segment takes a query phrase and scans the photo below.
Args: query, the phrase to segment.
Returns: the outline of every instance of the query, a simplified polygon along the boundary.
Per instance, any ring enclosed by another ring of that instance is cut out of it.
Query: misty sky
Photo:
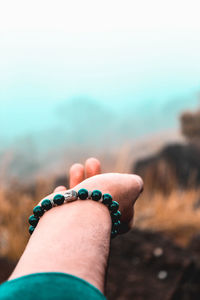
[[[88,103],[94,103],[99,110],[98,102],[103,105],[102,116],[113,117],[113,129],[118,122],[118,130],[131,126],[130,121],[131,117],[141,123],[137,126],[144,128],[140,133],[145,133],[145,125],[148,132],[157,128],[165,128],[174,126],[176,117],[179,110],[197,106],[200,87],[200,42],[199,1],[193,1],[88,1],[33,1],[4,1],[0,7],[0,138],[7,139],[12,139],[30,132],[39,132],[56,128],[62,124],[64,118],[71,120],[69,126],[76,126],[71,116],[81,118],[81,101]],[[90,119],[90,104],[85,112]],[[73,132],[82,131],[80,127]],[[76,105],[72,106],[73,100]]]

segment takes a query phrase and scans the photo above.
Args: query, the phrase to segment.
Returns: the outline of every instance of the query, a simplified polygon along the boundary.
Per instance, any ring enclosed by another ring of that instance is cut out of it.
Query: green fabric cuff
[[[105,296],[95,287],[86,281],[82,279],[72,275],[58,272],[47,272],[45,273],[36,273],[24,276],[8,281],[7,281],[0,285],[0,299],[3,300],[17,299],[24,300],[53,300],[57,299],[62,300],[80,300],[106,300]]]

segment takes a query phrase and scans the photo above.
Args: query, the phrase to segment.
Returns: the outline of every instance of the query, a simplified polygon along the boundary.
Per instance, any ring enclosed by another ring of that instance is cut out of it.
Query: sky
[[[83,118],[86,129],[82,130],[82,123],[73,121],[83,117],[83,113],[88,115],[89,120],[92,113],[98,120],[102,119],[95,110],[101,112],[103,121],[104,116],[113,121],[101,125],[102,135],[106,132],[108,125],[112,136],[117,132],[127,137],[130,133],[134,136],[166,128],[176,126],[177,114],[184,109],[196,107],[199,102],[200,80],[200,28],[199,13],[200,5],[199,1],[146,1],[142,0],[120,1],[105,0],[99,1],[45,1],[8,1],[0,1],[0,138],[4,143],[15,141],[27,134],[39,134],[43,137],[59,130],[61,136],[65,131],[60,130],[63,126],[67,127],[67,134],[71,139],[74,134],[76,141],[80,140],[80,136],[89,132],[90,122]],[[96,132],[92,132],[87,138],[91,138]]]

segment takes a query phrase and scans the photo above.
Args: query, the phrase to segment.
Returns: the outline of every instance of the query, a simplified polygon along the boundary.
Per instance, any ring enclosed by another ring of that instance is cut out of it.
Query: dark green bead
[[[117,230],[118,232],[121,222],[119,221],[117,221],[113,223],[112,226],[112,230]]]
[[[108,205],[110,205],[112,202],[112,196],[111,195],[107,193],[108,194],[104,194],[103,196],[103,200],[102,203]]]
[[[117,230],[113,230],[111,233],[111,238],[115,238],[116,237],[118,233]]]
[[[118,211],[119,205],[119,203],[115,201],[114,200],[110,206],[109,204],[109,210],[114,213]]]
[[[112,222],[114,223],[120,220],[121,216],[121,215],[120,211],[115,212],[117,213],[111,213]]]
[[[29,228],[29,233],[32,234],[35,229],[35,227],[31,225]]]
[[[42,201],[41,206],[44,210],[50,210],[52,208],[52,204],[50,200],[46,199]]]
[[[29,218],[29,224],[35,227],[37,226],[39,219],[39,218],[34,215],[31,215]]]
[[[101,199],[102,195],[101,191],[97,190],[95,190],[93,191],[91,196],[92,200],[99,201]]]
[[[120,221],[121,218],[121,213],[118,209],[117,214]]]
[[[34,206],[33,213],[34,215],[38,217],[41,217],[44,213],[44,211],[42,207],[40,206],[36,206],[35,208]]]
[[[78,197],[82,200],[84,200],[88,198],[88,191],[85,189],[80,189],[78,192]]]
[[[63,204],[65,199],[63,195],[59,194],[58,194],[54,196],[53,201],[54,203],[58,205],[62,205]]]

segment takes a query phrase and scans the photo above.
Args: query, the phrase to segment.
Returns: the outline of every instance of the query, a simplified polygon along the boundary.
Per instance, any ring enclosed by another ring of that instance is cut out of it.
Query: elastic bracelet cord
[[[91,200],[100,202],[107,206],[109,210],[112,222],[111,237],[112,238],[116,237],[119,233],[120,227],[121,221],[120,223],[121,214],[119,210],[119,203],[113,200],[111,195],[107,193],[102,195],[102,192],[98,190],[95,190],[91,192],[87,192],[89,191],[85,189],[81,189],[77,192],[73,190],[69,190],[64,193],[64,195],[59,194],[55,195],[53,199],[52,200],[48,199],[44,199],[41,203],[41,205],[38,205],[34,207],[33,211],[33,215],[30,216],[28,221],[29,221],[30,226],[29,228],[29,232],[31,235],[34,231],[40,219],[44,214],[47,211],[56,206],[59,206],[65,203],[71,202],[79,199],[82,200],[91,199]]]

